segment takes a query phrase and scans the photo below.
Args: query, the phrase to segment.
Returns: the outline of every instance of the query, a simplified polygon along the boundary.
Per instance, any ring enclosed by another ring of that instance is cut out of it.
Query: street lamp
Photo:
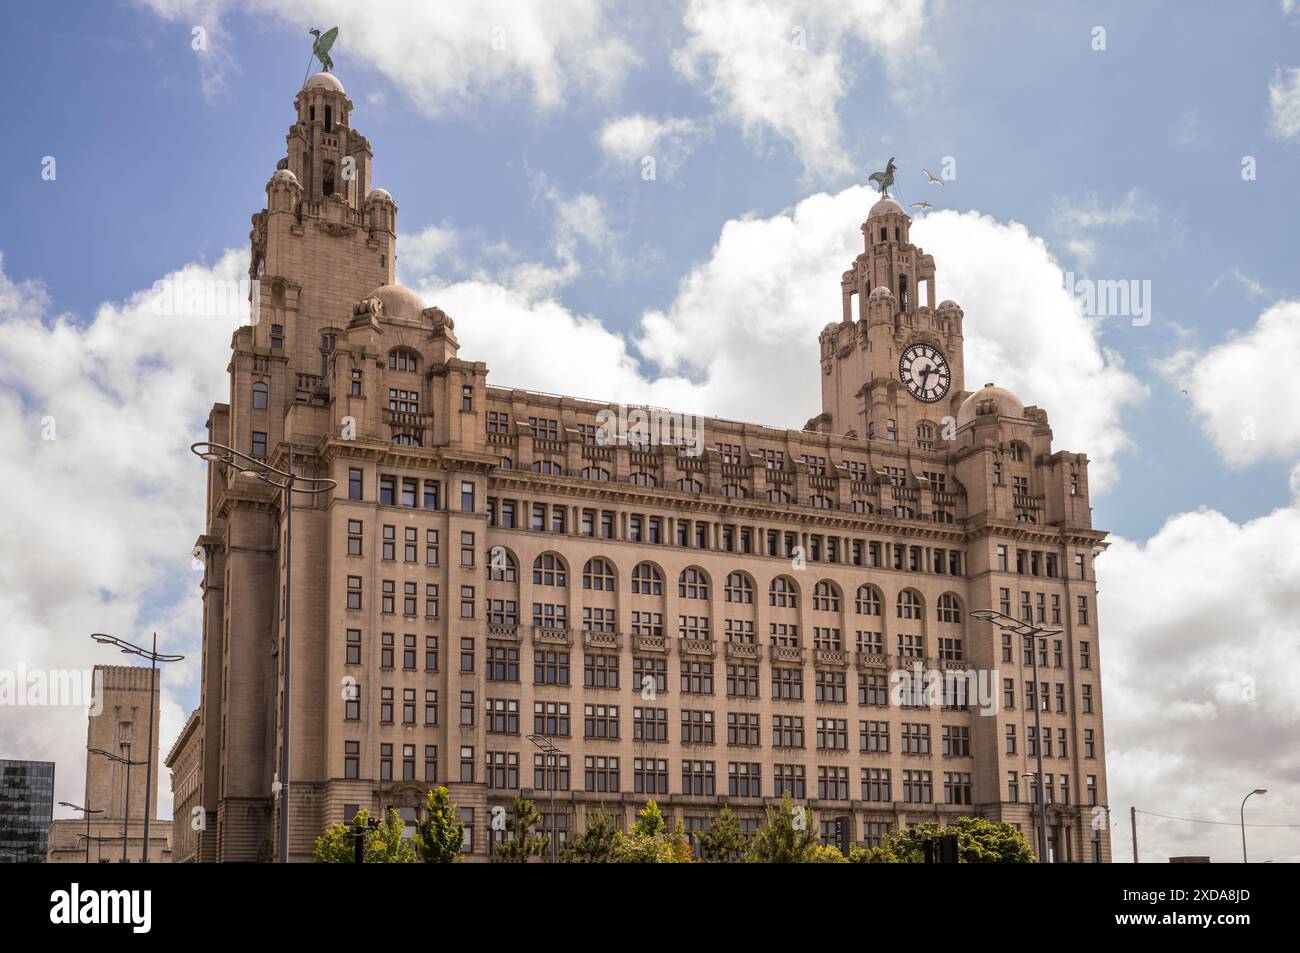
[[[157,635],[154,631],[152,649],[147,649],[103,633],[92,633],[91,638],[98,643],[116,646],[125,654],[133,654],[151,660],[151,676],[150,683],[148,745],[146,763],[146,797],[144,827],[144,843],[142,849],[142,863],[148,863],[149,831],[151,812],[152,782],[152,765],[154,758],[154,732],[155,708],[153,697],[156,687],[157,663],[161,661],[168,662],[184,660],[184,656],[176,654],[162,654],[157,651]]]
[[[61,800],[60,806],[64,806],[74,810],[83,812],[86,820],[86,857],[85,862],[89,864],[90,826],[90,815],[104,813],[103,809],[92,809]]]
[[[114,762],[126,765],[126,783],[124,813],[123,846],[123,854],[122,863],[128,863],[127,854],[127,843],[129,824],[130,807],[129,803],[130,783],[130,766],[146,763],[132,760],[128,757],[123,757],[98,748],[88,749],[88,753],[103,756]],[[126,742],[120,745],[129,752],[130,744]]]
[[[537,733],[527,735],[528,740],[545,753],[544,764],[545,775],[550,789],[550,801],[551,823],[554,829],[550,830],[551,854],[551,863],[557,862],[557,839],[558,823],[555,812],[555,791],[558,784],[558,755],[567,753],[564,749],[557,747],[549,735]],[[547,766],[548,761],[553,767]]]
[[[1246,802],[1251,795],[1263,795],[1267,794],[1267,789],[1257,788],[1246,795],[1241,804],[1240,812],[1241,818],[1241,822],[1243,853],[1243,863],[1247,863],[1246,830],[1244,819],[1244,810]]]
[[[220,444],[209,442],[192,444],[191,451],[208,462],[236,470],[241,475],[255,478],[285,493],[285,567],[284,571],[285,595],[282,710],[281,714],[282,740],[281,762],[279,775],[281,808],[279,846],[279,862],[287,864],[288,856],[290,745],[289,721],[290,717],[290,653],[292,590],[291,581],[293,492],[314,495],[331,491],[337,486],[337,481],[325,478],[297,477],[293,471],[293,449],[289,447],[287,453],[287,470],[280,470],[265,461]]]
[[[1041,687],[1038,680],[1038,669],[1039,639],[1061,633],[1062,629],[1043,629],[999,611],[989,609],[973,610],[970,617],[989,622],[1001,629],[1018,634],[1024,639],[1032,639],[1031,663],[1034,686],[1034,715],[1036,742],[1035,747],[1037,771],[1035,777],[1038,795],[1040,858],[1052,863],[1047,838],[1046,805],[1042,757],[1043,739],[1041,720],[1041,708],[1038,698]]]

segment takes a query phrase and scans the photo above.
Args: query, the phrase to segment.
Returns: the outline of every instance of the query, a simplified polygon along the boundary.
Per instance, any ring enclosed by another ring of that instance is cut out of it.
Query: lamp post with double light
[[[126,766],[124,816],[122,841],[123,850],[122,863],[128,863],[127,848],[130,814],[130,770],[132,766],[137,766],[146,762],[131,760],[129,756],[130,742],[124,742],[120,745],[128,754],[124,756],[117,755],[103,749],[95,748],[88,749],[88,753],[103,756],[112,761]]]
[[[334,479],[298,476],[293,471],[293,449],[289,448],[287,454],[287,468],[282,470],[271,465],[266,461],[218,443],[200,442],[191,445],[191,451],[204,460],[236,471],[239,475],[257,479],[282,491],[285,501],[284,572],[284,589],[285,593],[281,725],[282,740],[279,776],[280,821],[279,842],[279,862],[288,863],[290,747],[290,679],[291,617],[293,597],[291,572],[292,568],[292,533],[293,493],[313,496],[332,491],[338,484]]]
[[[544,776],[547,780],[550,791],[550,810],[552,831],[550,829],[551,863],[557,862],[557,845],[558,821],[555,811],[555,792],[558,785],[558,755],[568,753],[556,745],[550,736],[536,732],[526,737],[544,753]]]
[[[990,622],[1000,629],[1012,632],[1021,636],[1023,640],[1032,640],[1031,663],[1034,688],[1034,706],[1036,769],[1035,781],[1038,797],[1040,861],[1052,862],[1047,837],[1046,806],[1042,757],[1043,739],[1041,720],[1041,706],[1038,700],[1041,688],[1038,679],[1039,640],[1049,636],[1060,634],[1062,629],[1042,629],[997,610],[983,609],[970,612],[972,618]]]
[[[152,649],[146,649],[104,633],[92,633],[91,638],[96,642],[117,647],[125,654],[134,654],[151,660],[148,742],[146,762],[146,797],[142,854],[142,863],[148,863],[150,817],[152,809],[151,800],[153,791],[152,766],[155,752],[154,745],[155,711],[154,694],[156,690],[157,666],[158,661],[169,662],[184,660],[184,655],[159,653],[157,649],[157,635],[154,631],[152,638]]]
[[[64,806],[84,814],[86,821],[86,842],[85,861],[88,865],[90,861],[89,851],[90,841],[90,826],[91,814],[99,814],[104,813],[103,809],[92,809],[69,802],[61,801],[59,806]]]

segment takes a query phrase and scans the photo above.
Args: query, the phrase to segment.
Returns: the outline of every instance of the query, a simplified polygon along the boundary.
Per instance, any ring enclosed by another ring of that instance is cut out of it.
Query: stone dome
[[[871,208],[869,212],[868,219],[887,214],[895,214],[906,215],[906,213],[900,204],[891,197],[885,197],[876,202]]]
[[[340,93],[345,94],[344,87],[334,74],[325,71],[321,71],[311,76],[305,84],[304,89],[325,89]]]
[[[950,299],[945,299],[938,305],[937,312],[940,312],[952,310],[961,310],[960,306],[954,301]]]
[[[379,199],[385,200],[391,203],[393,200],[391,194],[382,188],[373,188],[367,197],[367,201]]]
[[[376,297],[382,302],[384,315],[412,319],[419,319],[426,306],[415,292],[399,285],[389,284],[375,289],[368,297]]]
[[[270,180],[270,184],[284,183],[296,186],[300,186],[296,176],[291,170],[285,169],[278,169],[272,176]]]
[[[977,417],[985,414],[1017,418],[1024,418],[1024,403],[1008,389],[989,383],[968,397],[959,408],[957,416],[957,425],[959,429],[970,423]]]
[[[894,296],[892,292],[888,287],[882,286],[878,286],[870,292],[869,299],[870,300],[889,298],[893,298]]]

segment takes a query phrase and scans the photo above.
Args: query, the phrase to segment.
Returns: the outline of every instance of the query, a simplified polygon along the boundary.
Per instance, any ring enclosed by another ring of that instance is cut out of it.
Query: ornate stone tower
[[[842,278],[842,321],[827,326],[820,335],[822,372],[822,414],[810,422],[809,428],[836,435],[920,443],[934,447],[943,442],[944,417],[954,419],[964,393],[962,310],[949,299],[934,308],[935,265],[932,257],[910,242],[910,218],[892,197],[876,201],[862,227],[865,248]],[[925,286],[925,303],[921,304],[920,289]]]

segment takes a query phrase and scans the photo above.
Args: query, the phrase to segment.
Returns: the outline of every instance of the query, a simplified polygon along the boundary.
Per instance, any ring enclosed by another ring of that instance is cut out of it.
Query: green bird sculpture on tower
[[[312,29],[308,32],[315,37],[312,54],[320,61],[324,71],[328,72],[332,71],[333,62],[329,55],[329,51],[336,41],[338,33],[337,25],[323,34],[317,29]]]
[[[871,181],[877,183],[881,197],[889,197],[888,192],[888,188],[894,184],[894,174],[896,170],[894,161],[894,157],[891,157],[884,171],[873,172],[868,178]]]

